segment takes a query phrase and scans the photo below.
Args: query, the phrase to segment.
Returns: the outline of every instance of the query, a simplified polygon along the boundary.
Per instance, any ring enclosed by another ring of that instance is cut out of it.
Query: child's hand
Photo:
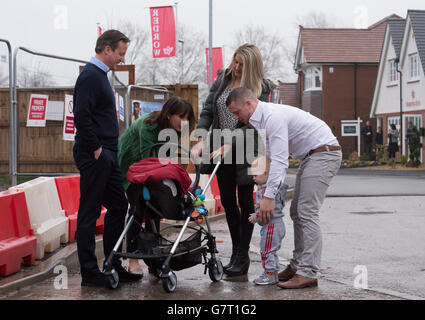
[[[253,216],[255,214],[250,214],[249,218],[248,219],[250,223],[255,224],[255,222]]]

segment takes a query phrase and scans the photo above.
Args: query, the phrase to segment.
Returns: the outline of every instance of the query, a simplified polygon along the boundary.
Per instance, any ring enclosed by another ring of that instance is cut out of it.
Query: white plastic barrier
[[[37,241],[36,259],[42,259],[45,252],[51,252],[59,248],[61,243],[67,243],[69,238],[68,229],[68,220],[65,214],[64,210],[62,210],[54,179],[53,177],[40,177],[28,182],[10,188],[11,190],[24,191],[27,204],[30,221],[36,237]]]
[[[215,200],[211,190],[211,186],[209,186],[209,187],[205,194],[205,199],[204,203],[205,207],[208,211],[210,216],[214,215],[215,213]],[[204,190],[206,185],[207,185],[209,179],[209,175],[205,174],[201,174],[200,177],[199,183],[199,187],[201,187],[203,191]],[[194,174],[190,174],[190,178],[191,178],[193,182],[197,176]]]

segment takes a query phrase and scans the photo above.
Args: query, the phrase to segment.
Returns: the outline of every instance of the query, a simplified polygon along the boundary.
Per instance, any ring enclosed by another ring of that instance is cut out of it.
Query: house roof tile
[[[296,107],[299,107],[298,92],[298,84],[296,83],[280,83],[279,87],[280,93],[280,98],[282,103],[288,105]]]
[[[379,63],[387,23],[388,19],[399,17],[395,15],[391,15],[375,24],[367,29],[334,29],[312,28],[301,28],[301,39],[305,57],[307,63]]]
[[[411,21],[418,51],[419,55],[422,65],[424,73],[425,75],[425,10],[408,10],[408,16],[410,16]]]
[[[389,31],[391,35],[392,41],[396,54],[397,57],[399,57],[403,40],[406,22],[406,20],[404,19],[389,19],[388,22],[389,27]]]

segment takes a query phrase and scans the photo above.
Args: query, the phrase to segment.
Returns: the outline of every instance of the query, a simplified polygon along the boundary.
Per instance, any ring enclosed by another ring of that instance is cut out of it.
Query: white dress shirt
[[[298,108],[290,106],[263,102],[260,100],[256,110],[252,115],[249,121],[257,130],[265,129],[266,137],[266,154],[271,160],[266,192],[263,196],[274,199],[280,185],[285,180],[286,170],[289,166],[289,156],[298,159],[303,159],[310,151],[322,146],[339,146],[339,143],[326,123],[314,116]]]

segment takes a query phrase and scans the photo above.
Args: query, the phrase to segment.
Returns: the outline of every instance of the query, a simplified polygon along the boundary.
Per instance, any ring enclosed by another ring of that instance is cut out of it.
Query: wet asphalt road
[[[255,226],[250,252],[251,264],[248,275],[235,278],[224,278],[221,282],[215,283],[211,282],[202,265],[177,272],[177,290],[171,294],[165,293],[159,280],[148,274],[146,266],[142,263],[143,280],[137,283],[121,284],[114,290],[103,288],[82,288],[76,255],[65,264],[67,275],[67,286],[63,289],[54,288],[58,280],[56,276],[27,287],[5,294],[0,294],[0,299],[11,300],[48,300],[53,299],[66,300],[255,300],[362,300],[425,299],[425,179],[423,174],[387,175],[342,171],[334,180],[321,211],[321,224],[324,242],[321,273],[318,287],[299,290],[282,290],[275,286],[256,286],[252,282],[262,271],[259,252],[260,226]],[[214,234],[217,239],[220,259],[226,264],[230,256],[231,244],[225,218],[211,223]],[[282,270],[292,255],[293,243],[293,232],[288,203],[284,209],[287,232],[280,251]],[[354,286],[358,281],[359,269],[366,277],[367,289],[359,289]],[[288,182],[294,181],[294,175],[288,175]],[[98,257],[102,257],[100,245]]]
[[[208,275],[203,275],[204,267],[200,265],[176,273],[178,282],[176,291],[171,294],[164,292],[161,282],[153,276],[148,274],[147,267],[141,262],[144,278],[140,282],[128,284],[120,284],[118,288],[114,290],[103,288],[89,288],[80,286],[81,279],[78,263],[75,258],[66,265],[68,276],[67,289],[56,289],[55,284],[59,279],[54,276],[49,279],[1,297],[2,299],[45,300],[150,300],[235,300],[288,300],[297,299],[308,300],[359,299],[392,299],[396,298],[381,293],[356,289],[351,285],[347,285],[339,281],[324,278],[320,279],[320,284],[318,288],[314,288],[299,290],[282,290],[275,286],[256,286],[251,282],[262,272],[260,256],[257,251],[259,240],[259,228],[255,227],[250,255],[251,259],[251,265],[248,275],[234,278],[225,277],[221,282],[212,283]],[[225,221],[212,222],[212,227],[217,238],[220,259],[226,264],[230,254],[229,248],[231,244]],[[285,265],[285,256],[289,249],[291,241],[289,236],[285,239],[282,262],[282,269]],[[98,256],[101,256],[102,246],[98,246]]]

